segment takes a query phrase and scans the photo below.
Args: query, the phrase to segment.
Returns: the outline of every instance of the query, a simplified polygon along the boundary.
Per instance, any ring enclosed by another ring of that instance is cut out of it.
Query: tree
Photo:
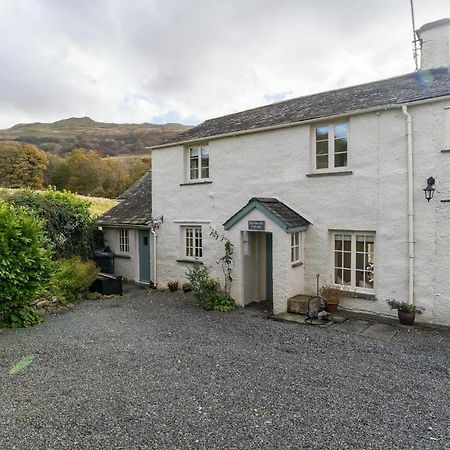
[[[49,163],[46,153],[31,144],[26,144],[10,141],[0,142],[0,187],[18,188],[27,187],[34,189],[44,189],[44,177]]]

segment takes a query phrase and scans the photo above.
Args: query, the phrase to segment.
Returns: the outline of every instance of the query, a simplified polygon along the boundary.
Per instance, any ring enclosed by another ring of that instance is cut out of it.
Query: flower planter
[[[331,314],[333,314],[337,312],[338,308],[338,303],[325,303],[325,310]]]
[[[406,325],[410,326],[414,325],[415,317],[415,313],[413,312],[406,312],[398,310],[398,315],[399,321],[402,325]]]

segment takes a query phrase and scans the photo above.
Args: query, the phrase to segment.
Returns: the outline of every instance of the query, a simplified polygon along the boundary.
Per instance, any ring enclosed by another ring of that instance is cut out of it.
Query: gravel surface
[[[196,306],[192,296],[179,293],[159,293],[133,288],[130,293],[119,299],[83,302],[73,309],[49,317],[44,324],[31,329],[0,330],[0,449],[337,449],[450,449],[450,336],[446,333],[404,329],[390,342],[304,325],[275,322],[249,311],[226,314],[206,312]],[[35,355],[35,360],[18,374],[10,374],[10,368],[26,355]]]

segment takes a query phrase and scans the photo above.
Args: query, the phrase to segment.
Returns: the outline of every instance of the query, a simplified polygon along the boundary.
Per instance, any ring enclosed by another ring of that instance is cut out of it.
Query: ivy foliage
[[[94,226],[89,210],[90,203],[69,192],[58,192],[50,189],[44,192],[36,192],[29,190],[22,190],[4,194],[5,201],[17,208],[22,208],[43,223],[43,230],[48,239],[46,241],[55,259],[76,256],[86,259],[92,255]]]
[[[28,214],[22,209],[15,209],[0,201],[0,314],[6,322],[14,326],[28,326],[39,322],[39,316],[28,307],[35,296],[50,279],[52,264],[49,250],[45,248],[46,239],[39,221]]]

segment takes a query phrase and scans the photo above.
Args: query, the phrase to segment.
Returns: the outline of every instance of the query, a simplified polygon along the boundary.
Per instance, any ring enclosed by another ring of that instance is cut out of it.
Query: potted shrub
[[[174,292],[178,290],[178,282],[176,281],[169,281],[167,284],[168,287],[171,292]]]
[[[386,300],[389,306],[392,310],[395,309],[398,311],[398,317],[401,324],[410,326],[414,325],[415,317],[416,313],[421,314],[425,310],[423,307],[419,307],[415,305],[404,302],[397,301],[395,298]]]
[[[338,308],[339,304],[343,298],[348,297],[350,294],[348,290],[331,285],[323,285],[320,289],[319,293],[325,304],[325,310],[330,313],[336,313]]]

